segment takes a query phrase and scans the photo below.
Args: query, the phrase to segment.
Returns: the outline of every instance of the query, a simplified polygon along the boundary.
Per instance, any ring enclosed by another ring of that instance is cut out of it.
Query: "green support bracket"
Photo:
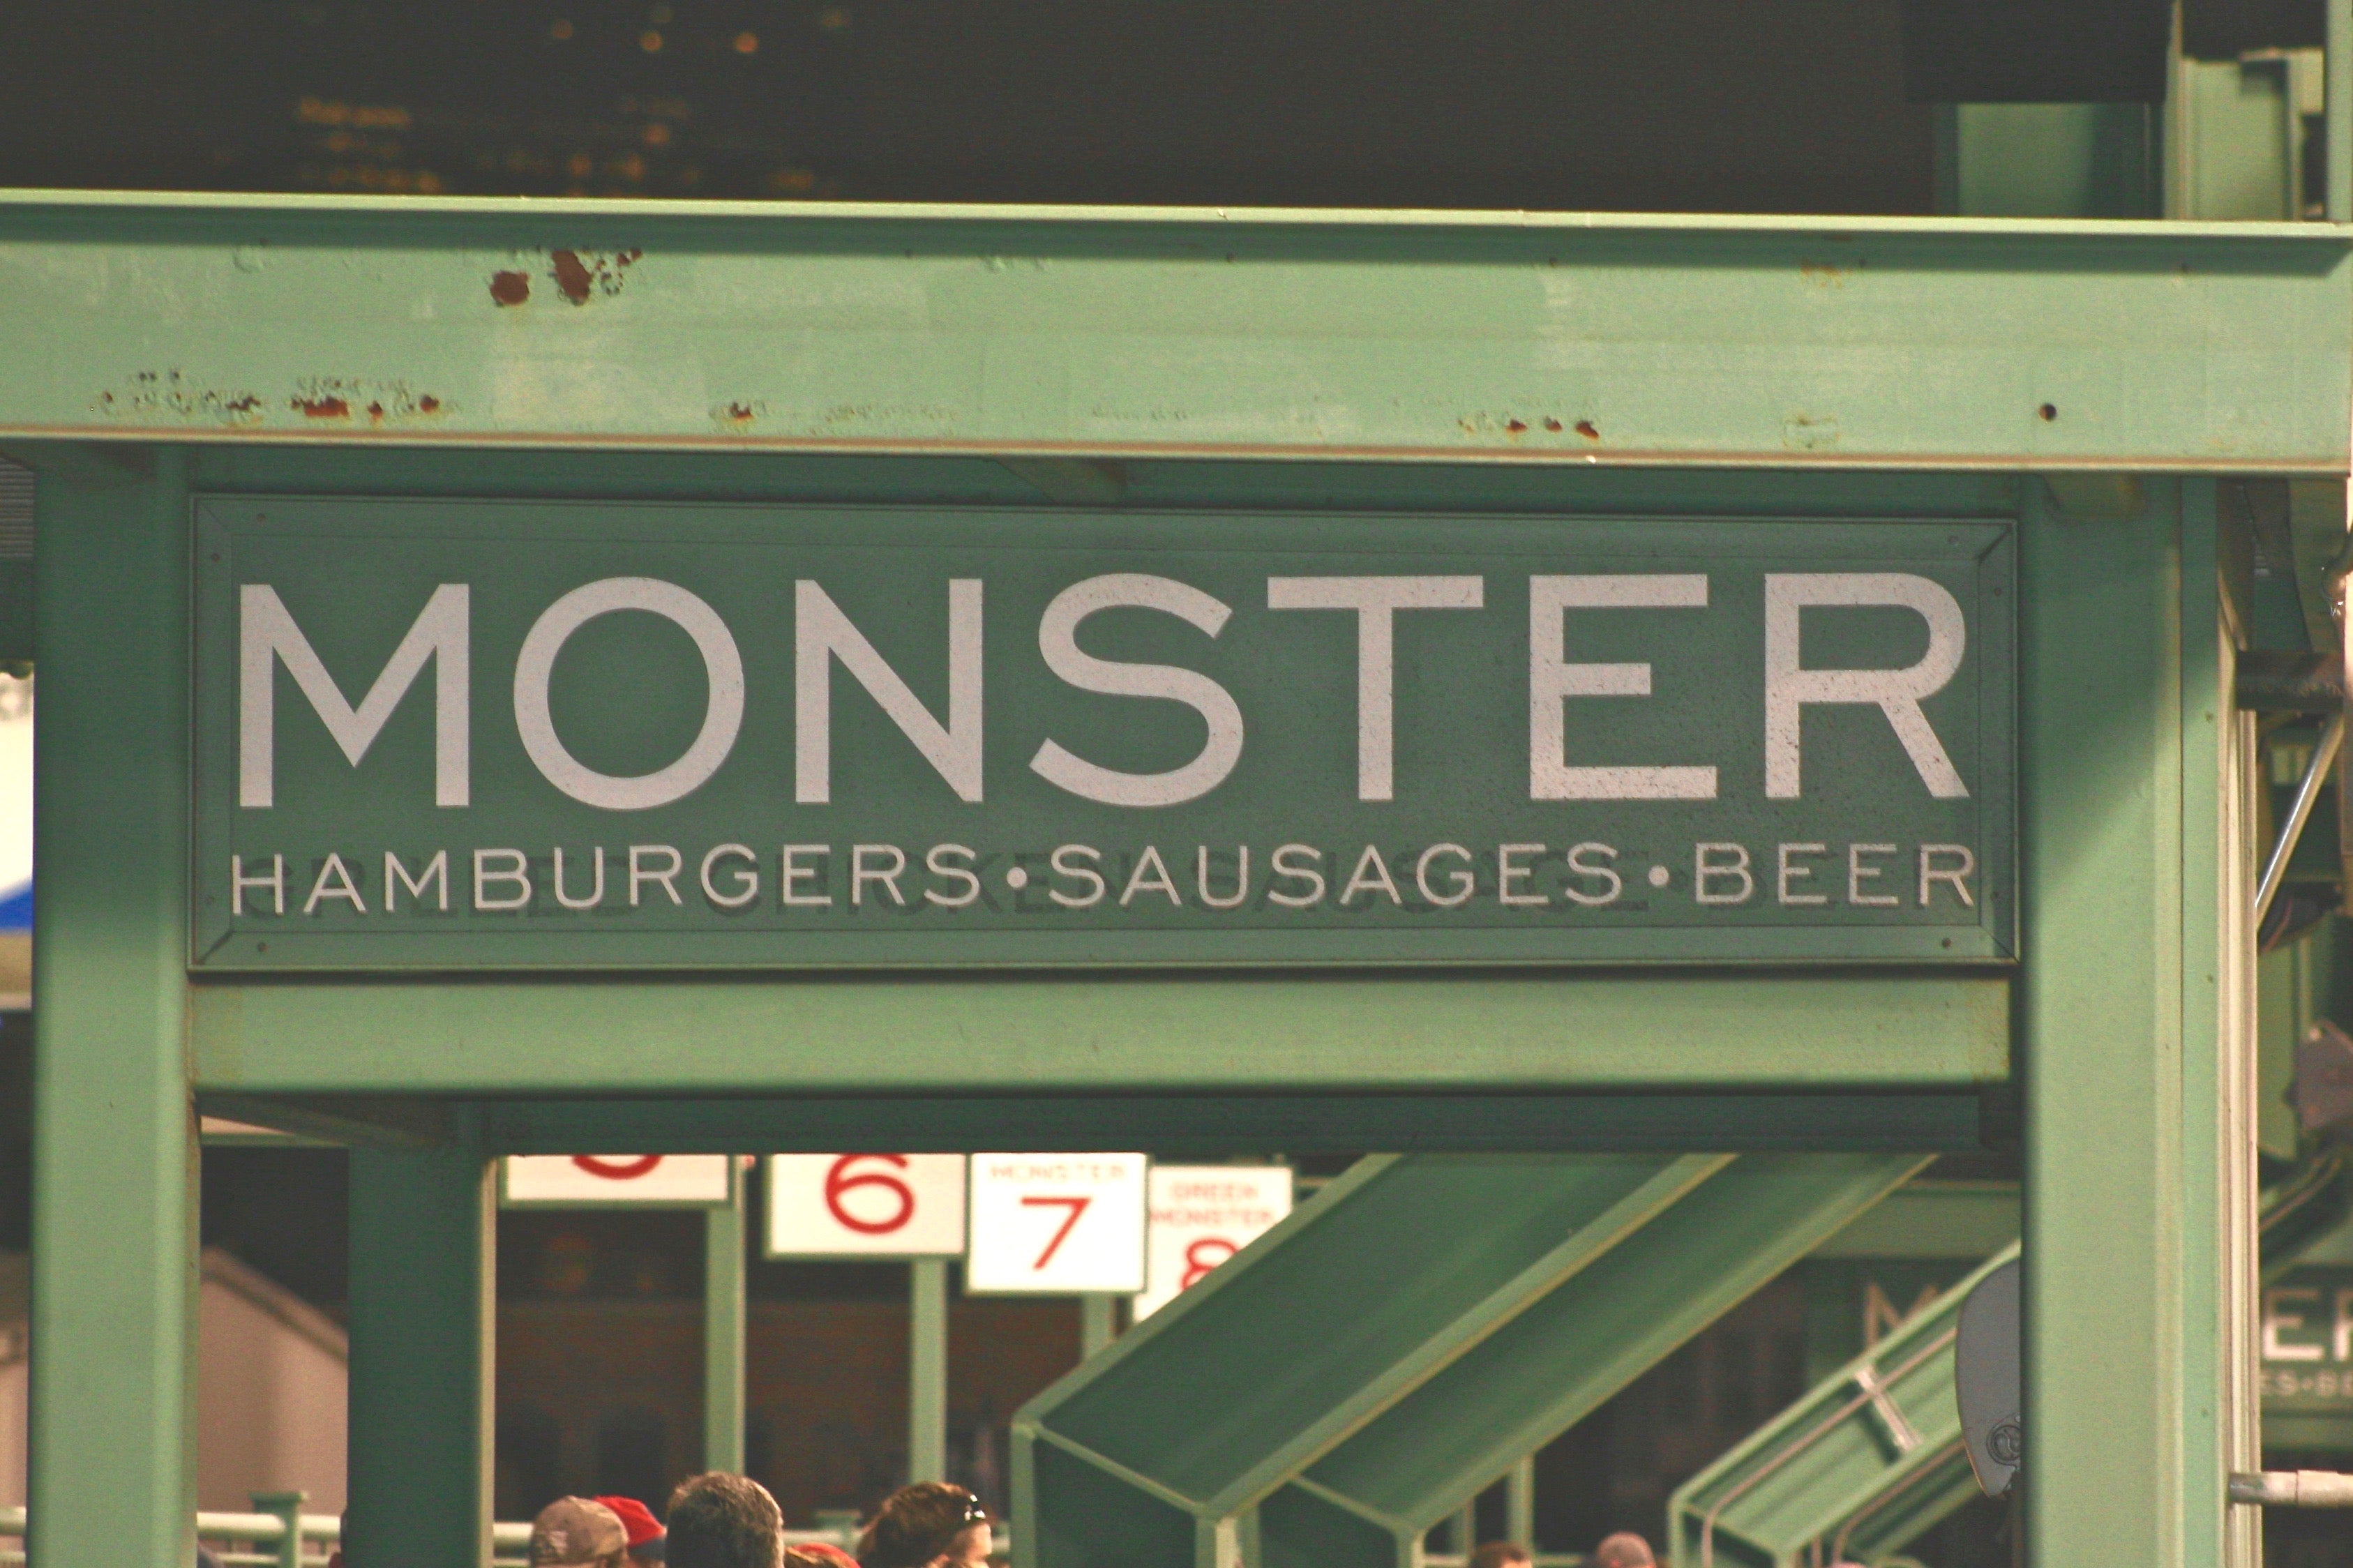
[[[1421,1533],[1893,1189],[1925,1163],[1916,1155],[1377,1156],[1366,1160],[1214,1276],[1027,1405],[1015,1418],[1014,1504],[1022,1563],[1050,1568],[1100,1564],[1410,1564]]]

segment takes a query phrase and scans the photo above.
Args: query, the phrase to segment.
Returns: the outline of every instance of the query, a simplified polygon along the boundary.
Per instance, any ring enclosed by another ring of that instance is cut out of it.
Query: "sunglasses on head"
[[[965,1497],[965,1506],[962,1522],[967,1525],[987,1521],[989,1517],[986,1509],[976,1496],[967,1493]]]

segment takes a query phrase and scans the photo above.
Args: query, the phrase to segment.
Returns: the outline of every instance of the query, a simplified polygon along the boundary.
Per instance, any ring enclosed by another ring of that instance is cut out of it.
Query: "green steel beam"
[[[1982,1258],[2017,1241],[2021,1228],[2021,1194],[2016,1182],[1915,1182],[1891,1194],[1812,1252],[1816,1258]]]
[[[607,202],[16,192],[0,196],[0,437],[858,451],[1110,458],[1189,456],[1793,467],[2339,472],[2347,467],[2353,231],[2332,226],[2004,220]]]
[[[486,1568],[491,1557],[495,1271],[493,1166],[479,1151],[456,1149],[422,1152],[353,1150],[351,1161],[349,1434],[348,1483],[351,1562],[370,1568]]]
[[[2022,729],[2026,972],[2021,1022],[2025,1078],[2026,1422],[2037,1456],[2027,1521],[2037,1561],[2201,1563],[2226,1560],[2225,1470],[2252,1466],[2251,1300],[2253,1279],[2252,1063],[2236,1059],[2253,1010],[2246,873],[2253,851],[2233,787],[2253,770],[2227,699],[2213,487],[2189,481],[2151,489],[2142,517],[2026,519],[2021,548]]]
[[[1509,1470],[1514,1461],[1551,1441],[1873,1205],[1926,1163],[1919,1155],[1811,1155],[1747,1156],[1736,1159],[1599,1255],[1298,1474],[1325,1500],[1391,1524],[1400,1552]],[[1276,1524],[1262,1517],[1261,1528],[1271,1542]]]
[[[147,477],[107,463],[40,476],[39,595],[51,610],[39,626],[42,711],[37,772],[36,988],[43,1000],[35,1025],[30,1500],[32,1563],[45,1568],[99,1563],[180,1563],[192,1560],[196,1131],[185,1076],[183,1033],[186,689],[185,498],[178,462],[164,461]]]
[[[1136,1089],[1361,1090],[1670,1088],[1959,1089],[2001,1081],[2009,1072],[2009,983],[2001,977],[1716,973],[1687,975],[1419,974],[1250,977],[1160,975],[1106,980],[1020,975],[810,981],[694,981],[623,986],[595,980],[193,985],[187,998],[196,1087],[218,1092],[465,1094],[1049,1092]],[[1631,1039],[1673,1040],[1674,1050],[1627,1051]]]
[[[1238,1258],[1031,1402],[1015,1417],[1015,1505],[1025,1568],[1062,1568],[1102,1562],[1229,1564],[1239,1550],[1252,1565],[1409,1562],[1419,1534],[1903,1181],[1924,1162],[1915,1155],[1605,1155],[1377,1156],[1362,1162]],[[1135,1538],[1115,1550],[1107,1528]]]
[[[1679,1568],[1797,1568],[1812,1562],[1871,1562],[1903,1546],[1977,1491],[1960,1440],[1960,1418],[1954,1399],[1954,1332],[1966,1296],[1986,1274],[2020,1255],[2015,1241],[1678,1489],[1668,1505],[1669,1551]]]
[[[747,1173],[739,1168],[730,1173],[733,1197],[728,1205],[704,1210],[705,1232],[702,1468],[741,1472],[744,1467],[746,1329],[747,1311],[745,1233]]]
[[[929,1258],[913,1259],[910,1264],[909,1453],[907,1476],[911,1483],[947,1479],[948,1315],[946,1258]]]
[[[813,1152],[849,1146],[951,1152],[996,1146],[1076,1151],[1147,1148],[1166,1155],[1279,1151],[1351,1154],[1370,1147],[1407,1152],[1681,1151],[1694,1146],[1725,1151],[1978,1151],[2002,1130],[2009,1095],[1999,1088],[1983,1092],[1718,1094],[1522,1090],[1457,1094],[1147,1094],[668,1098],[658,1100],[501,1099],[471,1108],[486,1146],[497,1152],[562,1152],[589,1145],[667,1153],[721,1152],[732,1146]],[[289,1103],[270,1100],[263,1118]]]

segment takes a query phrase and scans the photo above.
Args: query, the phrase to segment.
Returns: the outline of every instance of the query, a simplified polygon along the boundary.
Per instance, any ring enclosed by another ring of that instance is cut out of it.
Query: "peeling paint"
[[[1783,445],[1793,449],[1810,451],[1824,450],[1835,446],[1839,438],[1838,422],[1834,416],[1818,416],[1804,413],[1795,413],[1787,416],[1783,423]]]
[[[560,293],[575,307],[587,304],[593,297],[615,297],[621,291],[628,268],[643,257],[643,250],[635,247],[616,252],[602,252],[559,249],[549,252],[552,277]]]
[[[256,392],[201,387],[177,370],[139,372],[126,378],[121,388],[100,391],[93,402],[98,411],[108,417],[149,422],[166,416],[191,423],[214,423],[233,427],[259,424],[265,416],[264,401]]]
[[[448,408],[446,399],[435,395],[416,393],[406,381],[339,377],[316,377],[301,380],[289,402],[291,409],[310,420],[349,420],[364,414],[372,426],[438,416]]]

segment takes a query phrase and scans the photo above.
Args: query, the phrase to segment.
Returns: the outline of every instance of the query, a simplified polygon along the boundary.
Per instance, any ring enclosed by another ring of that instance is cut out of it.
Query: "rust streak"
[[[490,291],[496,304],[501,307],[517,306],[528,301],[530,291],[529,275],[520,271],[506,270],[494,273],[490,280]]]

